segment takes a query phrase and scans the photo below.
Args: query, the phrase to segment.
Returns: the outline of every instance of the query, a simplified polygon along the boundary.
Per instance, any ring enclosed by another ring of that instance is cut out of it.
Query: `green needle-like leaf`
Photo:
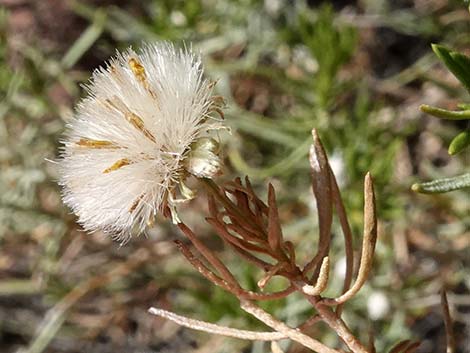
[[[470,119],[470,110],[454,111],[452,111],[423,104],[419,108],[421,111],[427,113],[436,117],[451,120],[463,120]]]
[[[446,47],[436,44],[432,44],[432,48],[435,53],[447,67],[464,86],[470,93],[470,67],[467,66],[470,59],[464,55],[446,48]]]
[[[423,193],[431,194],[436,193],[443,193],[470,187],[470,172],[465,174],[450,178],[440,179],[428,182],[422,183],[417,183],[412,185],[411,189],[416,192]]]
[[[244,174],[250,175],[250,178],[255,179],[263,179],[272,176],[277,176],[290,170],[303,158],[307,157],[312,138],[310,137],[304,141],[285,158],[270,166],[262,168],[253,168],[248,165],[237,150],[232,150],[228,156],[233,166]]]
[[[449,53],[454,63],[458,64],[461,70],[464,74],[467,81],[470,80],[470,57],[469,57],[462,53],[454,51],[452,51]]]
[[[463,110],[470,110],[470,104],[466,103],[460,103],[457,105],[458,109]]]
[[[454,155],[459,153],[464,150],[464,149],[470,145],[470,130],[465,130],[457,135],[452,141],[449,146],[448,152],[450,155]]]
[[[64,68],[70,68],[74,66],[78,61],[91,47],[98,39],[103,32],[107,17],[105,12],[101,11],[97,11],[94,16],[94,20],[92,24],[82,34],[69,49],[62,59],[62,64]]]

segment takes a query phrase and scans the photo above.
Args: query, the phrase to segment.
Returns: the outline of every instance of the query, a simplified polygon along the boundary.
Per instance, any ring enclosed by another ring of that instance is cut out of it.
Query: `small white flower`
[[[147,45],[138,53],[130,49],[112,59],[106,67],[97,69],[86,88],[88,96],[79,103],[69,124],[61,155],[60,170],[64,201],[77,214],[79,221],[87,231],[102,230],[120,238],[144,231],[148,223],[152,223],[156,213],[168,207],[172,212],[173,220],[178,221],[174,209],[177,185],[183,197],[190,198],[193,193],[182,183],[189,173],[202,177],[212,177],[220,172],[220,161],[217,155],[218,143],[208,137],[208,131],[222,127],[219,119],[209,116],[214,112],[221,114],[220,105],[224,102],[220,97],[212,95],[213,84],[204,78],[201,59],[186,49],[176,49],[170,43],[159,43],[154,45]]]

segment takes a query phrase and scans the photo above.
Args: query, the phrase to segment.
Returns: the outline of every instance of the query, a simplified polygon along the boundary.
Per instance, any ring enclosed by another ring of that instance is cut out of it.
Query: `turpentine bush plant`
[[[170,43],[147,44],[140,52],[129,50],[111,60],[107,66],[96,71],[87,87],[88,95],[78,106],[68,126],[59,163],[64,200],[72,209],[85,229],[89,231],[102,230],[124,242],[145,231],[159,214],[171,220],[181,231],[187,241],[176,241],[176,246],[192,266],[213,284],[232,294],[238,299],[240,308],[265,324],[270,330],[264,332],[235,329],[189,318],[158,308],[150,308],[149,313],[166,318],[186,327],[211,333],[249,340],[271,342],[271,352],[283,352],[279,341],[289,339],[315,352],[326,353],[352,352],[357,353],[375,353],[373,333],[366,342],[342,318],[344,306],[363,287],[371,272],[377,236],[376,204],[372,176],[367,172],[364,181],[364,199],[362,248],[357,254],[353,248],[353,236],[338,185],[317,132],[313,129],[309,155],[313,194],[317,204],[319,228],[318,247],[306,261],[299,261],[294,243],[284,240],[274,187],[269,184],[267,202],[262,201],[255,193],[247,176],[243,181],[238,178],[220,185],[215,180],[222,167],[217,140],[213,136],[215,130],[223,129],[223,98],[213,94],[214,83],[204,79],[201,58],[187,49],[177,49]],[[190,177],[196,177],[207,190],[208,212],[207,221],[226,245],[242,260],[260,271],[257,290],[247,290],[220,257],[197,236],[178,213],[178,204],[194,198],[197,194],[185,184]],[[297,327],[292,327],[281,321],[262,308],[257,302],[283,299],[295,293],[301,294],[316,312]],[[331,230],[335,212],[343,233],[346,271],[341,292],[333,296],[324,295],[329,283],[330,267]],[[332,347],[308,334],[308,328],[322,321],[343,341],[342,346]],[[390,349],[391,353],[414,352],[420,343],[403,340]],[[285,279],[285,287],[272,292],[268,285],[276,275]],[[449,350],[454,346],[450,328],[448,334]],[[446,309],[446,326],[450,327],[450,317]],[[443,294],[444,309],[448,305]]]

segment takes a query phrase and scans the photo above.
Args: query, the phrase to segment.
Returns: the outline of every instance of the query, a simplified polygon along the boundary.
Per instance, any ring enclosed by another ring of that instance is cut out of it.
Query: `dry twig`
[[[275,330],[275,332],[256,332],[233,329],[183,317],[160,309],[151,309],[154,314],[161,316],[187,327],[207,332],[245,339],[272,341],[288,338],[319,353],[338,353],[342,350],[333,349],[306,335],[302,330],[322,320],[338,335],[352,353],[375,353],[372,336],[367,347],[363,345],[341,318],[342,305],[353,298],[366,282],[370,273],[377,239],[377,218],[373,182],[369,172],[365,177],[364,186],[364,231],[361,255],[357,278],[351,287],[354,257],[351,231],[338,186],[317,132],[312,130],[313,144],[310,151],[310,162],[312,173],[312,189],[317,202],[319,225],[319,237],[317,253],[301,268],[296,263],[295,249],[292,243],[284,240],[273,186],[269,184],[267,205],[257,197],[247,177],[244,186],[239,178],[220,187],[211,180],[203,179],[208,191],[209,217],[205,219],[212,225],[219,237],[233,249],[239,256],[266,273],[258,282],[258,286],[262,291],[274,276],[283,276],[290,282],[290,286],[283,291],[268,293],[259,293],[243,289],[234,276],[213,251],[206,247],[185,224],[179,223],[179,227],[194,246],[202,259],[197,258],[183,242],[177,242],[179,249],[192,265],[208,280],[234,294],[239,300],[242,309]],[[296,329],[288,326],[254,304],[252,300],[266,300],[285,297],[294,291],[301,292],[317,312]],[[333,207],[336,209],[344,238],[347,267],[342,294],[335,298],[325,298],[320,296],[328,286],[330,262],[328,254],[330,249]],[[393,348],[391,353],[412,353],[419,345],[405,340]],[[280,350],[279,345],[272,343],[272,352]]]
[[[441,305],[443,312],[444,316],[444,320],[446,335],[446,353],[455,353],[455,339],[453,331],[453,324],[448,303],[446,291],[443,288],[441,291]]]

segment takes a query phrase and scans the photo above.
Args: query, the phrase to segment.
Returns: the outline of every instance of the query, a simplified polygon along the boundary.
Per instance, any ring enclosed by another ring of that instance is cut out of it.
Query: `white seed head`
[[[68,125],[59,163],[64,202],[77,214],[79,221],[87,231],[102,230],[121,239],[142,231],[166,205],[173,211],[176,186],[182,182],[190,171],[186,166],[195,164],[190,161],[192,146],[198,146],[198,140],[207,141],[208,131],[222,127],[220,120],[210,116],[214,112],[220,114],[221,98],[212,94],[213,83],[203,78],[202,60],[187,49],[176,49],[169,42],[144,46],[138,54],[130,49],[110,60],[106,67],[97,69],[85,87],[88,94],[77,106],[75,114]],[[212,177],[220,172],[220,162],[215,150],[211,147],[206,154],[210,157],[204,170],[197,176]],[[201,164],[201,153],[196,153],[197,165]]]
[[[390,302],[386,294],[380,291],[374,291],[369,297],[367,303],[367,307],[370,319],[375,320],[373,321],[383,319],[387,315],[390,310]]]

